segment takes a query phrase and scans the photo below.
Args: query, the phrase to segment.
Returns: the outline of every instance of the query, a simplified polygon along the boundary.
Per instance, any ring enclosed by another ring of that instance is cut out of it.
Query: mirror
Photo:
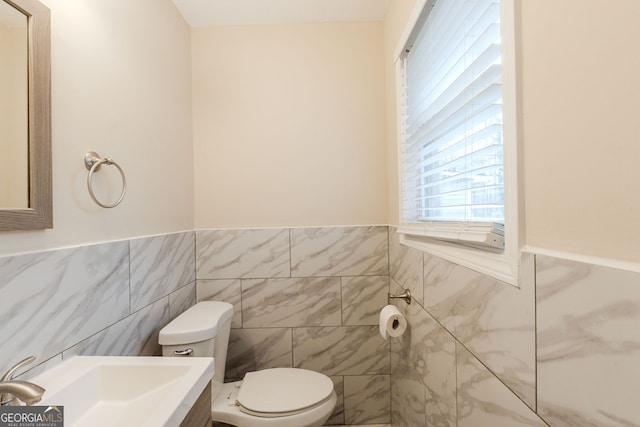
[[[50,11],[37,0],[0,0],[0,231],[52,228],[51,147],[50,44]]]
[[[28,99],[28,80],[27,75],[28,59],[27,16],[3,1],[0,5],[0,157],[2,164],[0,171],[0,208],[28,208],[28,113],[27,109]]]

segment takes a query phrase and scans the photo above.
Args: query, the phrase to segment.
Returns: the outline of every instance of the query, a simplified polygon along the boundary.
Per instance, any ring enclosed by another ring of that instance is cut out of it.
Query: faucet
[[[13,380],[13,377],[16,371],[22,367],[32,362],[37,358],[31,356],[19,362],[6,372],[0,380],[0,405],[7,405],[11,403],[16,404],[15,397],[28,405],[32,405],[40,401],[45,390],[45,389],[31,382],[19,380]]]

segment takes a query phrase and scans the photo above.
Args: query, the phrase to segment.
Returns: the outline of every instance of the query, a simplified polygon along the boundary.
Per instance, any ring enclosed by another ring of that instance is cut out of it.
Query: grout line
[[[534,314],[534,376],[535,380],[533,408],[536,413],[538,412],[538,339],[537,341],[538,333],[538,325],[537,290],[537,256],[534,254],[532,254],[533,258],[533,274]]]
[[[129,240],[128,243],[128,286],[129,290],[128,295],[129,311],[129,315],[133,314],[132,313],[132,296],[131,281],[132,283],[131,276],[131,240]]]
[[[343,282],[343,278],[341,277],[339,278],[340,282],[340,326],[345,326],[344,323],[344,315],[343,317],[344,309],[344,299],[343,297],[344,293]]]
[[[289,328],[291,332],[291,366],[295,368],[294,359],[294,328],[292,327],[290,328]]]
[[[288,230],[288,234],[289,238],[288,238],[289,258],[289,278],[293,278],[292,265],[292,230],[290,227]]]
[[[455,374],[455,416],[456,426],[460,425],[459,424],[459,420],[458,397],[458,365],[459,367],[458,359],[458,355],[457,340],[456,340],[454,348],[455,348],[454,358]]]
[[[387,284],[388,282],[387,291],[387,303],[391,302],[388,296],[391,292],[392,281],[391,274],[391,227],[387,225]],[[393,381],[392,356],[392,348],[391,341],[389,341],[389,420],[391,424],[392,419],[393,409],[392,386]]]
[[[239,280],[240,284],[240,296],[239,294],[240,300],[240,325],[241,325],[240,329],[244,329],[244,321],[245,323],[244,314],[243,293],[243,289],[244,279],[233,279],[235,280]]]
[[[391,244],[391,231],[389,226],[387,226],[387,274],[390,278],[391,276],[391,250],[390,252]]]
[[[293,279],[292,264],[292,229],[288,227],[288,241],[289,263],[289,279]],[[294,327],[290,327],[291,339],[291,366],[295,369],[295,361],[294,354],[295,350],[294,343]]]
[[[193,276],[196,283],[198,279],[197,274],[197,264],[198,260],[197,253],[198,255],[197,249],[197,245],[196,232],[194,231],[192,232],[193,236],[193,255],[194,259],[193,264]]]

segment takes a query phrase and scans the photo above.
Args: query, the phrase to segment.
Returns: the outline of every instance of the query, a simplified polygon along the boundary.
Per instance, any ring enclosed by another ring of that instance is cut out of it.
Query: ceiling
[[[390,0],[172,0],[188,23],[193,27],[225,26],[232,25],[253,25],[276,24],[322,22],[346,22],[383,21]]]

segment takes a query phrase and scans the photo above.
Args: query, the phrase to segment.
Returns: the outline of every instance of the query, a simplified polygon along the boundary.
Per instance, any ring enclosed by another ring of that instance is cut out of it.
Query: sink
[[[214,372],[213,358],[201,357],[141,357],[75,356],[30,380],[46,389],[42,401],[37,405],[64,406],[64,419],[66,427],[136,426],[158,426],[175,427],[179,425],[210,381]]]

